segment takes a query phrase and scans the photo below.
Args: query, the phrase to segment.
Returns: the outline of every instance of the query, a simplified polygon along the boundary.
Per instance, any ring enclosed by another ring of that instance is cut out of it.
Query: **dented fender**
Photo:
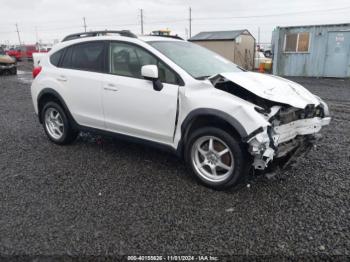
[[[230,95],[220,90],[213,88],[209,80],[204,87],[203,83],[197,88],[188,89],[180,88],[179,97],[179,118],[178,120],[180,124],[177,128],[174,139],[175,144],[177,145],[181,139],[190,122],[198,116],[214,116],[222,119],[231,124],[232,127],[239,133],[243,140],[260,127],[269,125],[269,122],[259,113],[254,108],[255,106],[249,102],[237,97]]]

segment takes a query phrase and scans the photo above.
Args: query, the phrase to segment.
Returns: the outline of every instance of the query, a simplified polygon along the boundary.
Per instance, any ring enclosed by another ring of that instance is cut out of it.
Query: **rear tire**
[[[204,127],[195,131],[190,135],[185,151],[185,158],[187,162],[191,167],[194,175],[200,182],[206,186],[219,190],[231,187],[236,185],[240,182],[242,178],[248,175],[250,162],[246,156],[245,150],[241,144],[231,135],[225,131],[221,129],[213,127]]]
[[[79,132],[73,129],[71,124],[67,115],[63,109],[58,103],[52,102],[47,102],[44,106],[41,112],[41,117],[43,126],[46,134],[51,141],[57,144],[62,145],[69,144],[73,142],[76,138]]]

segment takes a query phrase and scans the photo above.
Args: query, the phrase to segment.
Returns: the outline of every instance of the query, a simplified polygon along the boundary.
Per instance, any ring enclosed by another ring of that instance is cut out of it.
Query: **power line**
[[[220,16],[216,17],[193,17],[191,7],[189,7],[189,17],[185,17],[177,19],[159,20],[147,20],[147,25],[154,25],[168,23],[176,23],[178,22],[189,23],[189,38],[192,34],[192,25],[193,21],[198,21],[197,25],[203,25],[207,23],[204,21],[227,19],[225,20],[234,19],[259,18],[294,15],[300,14],[315,13],[324,12],[343,11],[348,12],[349,6],[339,8],[331,8],[319,10],[312,10],[292,12],[280,13],[261,15],[234,16],[224,17]],[[81,28],[81,24],[79,27],[77,22],[75,27],[74,25],[59,27],[51,25],[44,25],[40,27],[40,31],[48,32],[68,29],[75,30],[74,28]],[[12,31],[0,31],[0,34],[4,34],[17,33],[18,39],[21,44],[21,40],[20,33],[27,32],[33,32],[35,30],[23,30],[23,25],[21,28],[21,32],[20,31],[16,22],[16,30]],[[136,26],[140,24],[136,23],[115,24],[101,25],[90,25],[90,27],[99,27],[110,28],[115,26],[120,27]],[[141,9],[141,32],[143,35],[144,29],[144,16],[143,9]],[[86,19],[87,18],[83,17],[84,27],[85,31],[87,31]],[[108,18],[102,18],[97,21],[102,21]],[[259,23],[260,26],[265,23]],[[244,23],[244,25],[248,25],[248,23]],[[70,20],[64,20],[65,22]],[[203,23],[199,22],[203,20]],[[279,23],[283,25],[283,22]],[[24,24],[27,26],[27,23]],[[57,34],[60,32],[56,32]],[[243,20],[242,23],[243,26]]]
[[[195,18],[192,20],[212,20],[231,19],[235,19],[254,18],[261,18],[278,16],[282,16],[300,14],[310,13],[323,12],[327,12],[343,10],[350,9],[350,6],[347,7],[330,9],[318,10],[300,11],[296,12],[280,13],[276,14],[260,15],[240,16],[220,17],[203,17]]]
[[[327,9],[310,11],[300,11],[284,13],[280,13],[264,15],[254,15],[244,16],[216,17],[204,17],[192,18],[192,20],[202,20],[221,19],[227,19],[254,18],[262,17],[277,16],[282,16],[287,15],[302,14],[306,13],[323,12],[334,11],[345,10],[350,8],[350,6],[346,6],[344,7],[331,8]],[[63,20],[45,20],[45,24],[56,23],[77,21],[77,19],[67,19]],[[89,15],[89,19],[94,21],[113,20],[114,18],[115,17],[107,18],[96,17],[90,18],[90,16]],[[38,23],[40,23],[40,21],[36,21],[28,22],[30,21],[26,21],[22,23],[26,25],[30,24],[34,25]],[[12,25],[14,25],[10,23],[1,23],[0,27],[8,27]],[[184,21],[189,19],[188,18],[184,18],[180,21]],[[130,17],[130,16],[124,13],[125,17]],[[119,15],[117,17],[121,17],[123,14]],[[175,21],[179,21],[179,20],[175,20]],[[169,21],[164,21],[167,22]]]
[[[192,17],[192,9],[191,12],[191,22],[203,20],[212,20],[229,19],[233,19],[256,18],[260,18],[278,16],[282,16],[299,14],[312,13],[320,12],[341,11],[345,10],[350,9],[350,5],[349,7],[337,8],[331,9],[303,11],[296,12],[280,13],[275,14],[259,15],[239,16],[221,17],[223,16],[217,17]],[[184,22],[189,20],[189,18],[182,18],[180,19],[175,19],[152,21],[147,22],[147,24],[156,24],[167,23]],[[72,26],[66,27],[56,27],[48,26],[48,28],[43,28],[43,26],[41,26],[42,30],[47,31],[51,31],[63,29],[67,29],[72,28]],[[127,23],[123,24],[115,24],[118,26],[132,26],[137,25],[134,23]],[[13,31],[5,31],[7,32],[2,31],[1,33],[9,33]],[[110,25],[98,25],[98,24],[94,26],[112,26]],[[82,18],[85,19],[84,27],[85,29],[86,23],[86,17]],[[106,20],[104,19],[100,19],[99,21]],[[64,22],[68,21],[69,20],[65,20]],[[142,13],[143,15],[143,11],[142,9]],[[191,23],[191,27],[192,27],[192,23]],[[144,24],[144,20],[143,23],[141,24]]]
[[[77,28],[81,28],[81,25],[76,25],[72,26],[68,26],[55,28],[47,29],[41,29],[40,31],[50,32],[52,31],[63,30]]]

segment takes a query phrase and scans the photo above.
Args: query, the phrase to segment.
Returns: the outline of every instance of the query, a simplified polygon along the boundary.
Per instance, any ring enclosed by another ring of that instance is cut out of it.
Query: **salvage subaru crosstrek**
[[[246,71],[215,53],[190,42],[168,37],[148,36],[137,37],[129,31],[103,31],[69,35],[46,55],[42,56],[37,67],[33,71],[34,80],[31,89],[35,110],[49,139],[56,144],[67,144],[74,141],[80,131],[94,131],[114,134],[160,145],[171,149],[186,160],[199,180],[206,185],[218,189],[234,186],[254,171],[262,173],[288,166],[298,157],[306,153],[320,136],[320,129],[331,122],[327,104],[297,83],[275,76]]]

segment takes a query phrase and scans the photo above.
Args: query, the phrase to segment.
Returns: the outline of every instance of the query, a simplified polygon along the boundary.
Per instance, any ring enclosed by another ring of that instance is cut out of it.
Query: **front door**
[[[345,77],[349,76],[350,68],[350,56],[349,58],[350,50],[350,32],[338,32],[328,32],[328,38],[326,56],[324,71],[324,76],[329,77]]]
[[[171,144],[174,134],[179,84],[178,83],[176,73],[171,70],[161,61],[144,49],[136,45],[122,42],[111,42],[109,48],[109,68],[110,74],[105,76],[103,80],[103,100],[105,120],[107,129],[112,131],[162,143]],[[157,65],[159,72],[159,77],[163,84],[163,89],[159,91],[154,90],[152,81],[144,79],[141,75],[141,66],[150,64]]]

